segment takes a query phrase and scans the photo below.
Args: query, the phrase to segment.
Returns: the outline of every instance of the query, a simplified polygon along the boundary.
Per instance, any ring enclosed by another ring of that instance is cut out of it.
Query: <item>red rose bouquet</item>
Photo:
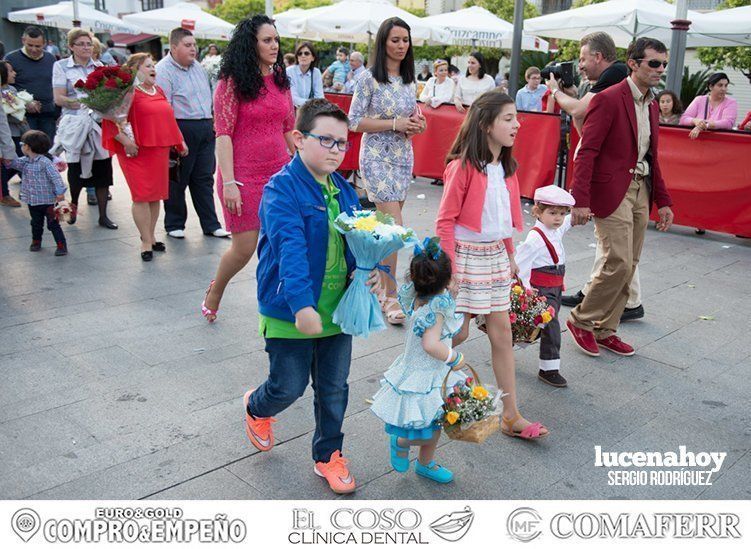
[[[80,99],[80,102],[87,106],[102,117],[115,123],[125,132],[128,112],[132,103],[135,79],[131,70],[126,67],[118,66],[106,66],[95,69],[85,81],[79,80],[74,84],[75,88],[85,93],[87,96]]]

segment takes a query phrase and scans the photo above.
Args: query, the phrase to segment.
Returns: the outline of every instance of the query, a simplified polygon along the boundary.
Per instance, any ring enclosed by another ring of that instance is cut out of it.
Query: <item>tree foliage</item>
[[[468,0],[465,5],[468,7],[476,5],[484,8],[501,18],[513,24],[514,16],[514,0]],[[529,2],[525,0],[524,7],[524,20],[538,16],[539,12],[535,6]]]
[[[703,64],[712,68],[719,69],[729,66],[744,73],[751,80],[751,47],[745,46],[740,46],[736,47],[705,47],[697,49],[698,57]],[[751,0],[725,0],[717,9],[728,9],[738,7],[751,5]]]

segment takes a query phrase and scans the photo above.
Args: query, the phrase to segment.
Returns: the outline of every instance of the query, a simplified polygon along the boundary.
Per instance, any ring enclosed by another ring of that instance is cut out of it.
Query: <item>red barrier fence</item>
[[[689,129],[661,126],[658,151],[662,172],[672,199],[676,224],[751,237],[751,134],[735,132],[704,132],[695,140],[688,139]]]
[[[340,167],[340,170],[347,171],[355,170],[359,169],[359,159],[360,145],[362,137],[362,133],[349,132],[348,139],[350,146]],[[325,98],[332,103],[336,104],[346,113],[348,113],[352,99],[352,95],[344,94],[334,94],[326,93]]]
[[[735,132],[703,132],[697,140],[688,139],[689,129],[661,125],[659,153],[663,175],[672,198],[676,224],[751,237],[751,163],[747,160],[751,150],[751,134]],[[536,188],[554,183],[560,135],[560,120],[558,116],[540,113],[520,112],[521,125],[514,149],[514,155],[520,164],[518,173],[521,195],[528,198],[532,197]],[[427,119],[428,129],[424,134],[413,136],[414,160],[414,175],[437,179],[442,177],[445,157],[465,116],[450,105],[444,105],[436,109],[424,108],[423,112]],[[350,132],[351,147],[342,166],[343,170],[357,169],[361,134]],[[579,139],[576,131],[572,129],[566,184],[569,189],[573,170],[573,152]],[[348,112],[352,96],[326,93],[327,98]]]

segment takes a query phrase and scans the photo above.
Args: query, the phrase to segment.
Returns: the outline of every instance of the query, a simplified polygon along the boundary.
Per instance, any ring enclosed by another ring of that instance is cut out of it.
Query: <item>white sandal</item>
[[[397,300],[392,297],[385,297],[382,303],[382,309],[386,317],[387,322],[392,325],[403,325],[406,320],[406,316]],[[399,308],[393,308],[395,304]]]

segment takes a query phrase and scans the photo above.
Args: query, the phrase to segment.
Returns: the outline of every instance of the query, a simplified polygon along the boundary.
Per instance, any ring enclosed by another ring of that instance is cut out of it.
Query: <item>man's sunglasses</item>
[[[647,61],[647,65],[651,68],[656,69],[660,67],[666,68],[668,64],[668,61],[661,61],[654,59],[650,59],[652,60]],[[636,59],[636,61],[642,61],[645,59],[643,58],[638,58],[640,59]]]

